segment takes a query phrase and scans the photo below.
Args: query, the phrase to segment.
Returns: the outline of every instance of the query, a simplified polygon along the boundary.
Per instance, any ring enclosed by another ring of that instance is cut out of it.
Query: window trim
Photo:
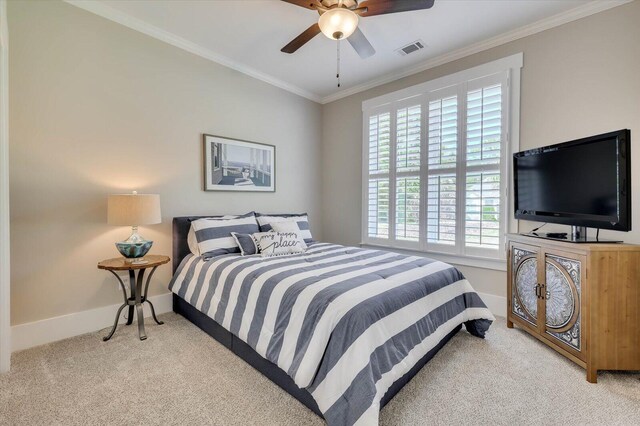
[[[396,253],[413,256],[429,257],[444,262],[453,264],[500,271],[507,271],[507,266],[506,261],[501,259],[489,258],[466,255],[460,255],[444,252],[427,251],[411,249],[400,247],[390,246],[387,244],[361,243],[360,248],[366,248],[391,251]]]
[[[523,65],[523,53],[518,53],[513,55],[367,100],[362,103],[362,141],[363,145],[362,166],[362,179],[361,246],[372,246],[423,253],[431,253],[454,263],[500,270],[504,270],[506,263],[506,251],[498,247],[499,257],[484,256],[482,251],[487,249],[474,250],[468,246],[463,254],[463,247],[458,239],[454,247],[430,243],[423,237],[417,242],[395,240],[395,198],[390,200],[389,223],[389,239],[368,237],[368,182],[369,178],[368,161],[369,144],[368,131],[368,117],[387,111],[394,115],[398,107],[420,104],[423,124],[428,110],[428,106],[434,92],[452,90],[451,86],[464,85],[465,91],[467,85],[503,73],[503,102],[506,106],[504,110],[503,143],[504,155],[500,166],[502,199],[500,212],[504,219],[500,222],[500,243],[504,244],[506,233],[517,232],[518,223],[511,213],[514,203],[510,183],[512,179],[512,168],[511,155],[519,150],[520,82],[520,71]],[[390,132],[392,136],[389,177],[390,194],[396,194],[392,190],[396,183],[391,163],[395,165],[395,120],[392,120]],[[425,148],[427,125],[421,128],[421,160],[424,165],[427,153]],[[427,167],[421,167],[420,174],[421,182],[425,182],[428,172]],[[421,204],[426,202],[426,185],[421,185]],[[466,123],[459,122],[459,134],[466,131]],[[459,101],[458,108],[459,114],[467,108]],[[458,92],[458,100],[467,98],[461,98]],[[456,165],[456,172],[461,168]],[[464,157],[458,156],[458,161]]]

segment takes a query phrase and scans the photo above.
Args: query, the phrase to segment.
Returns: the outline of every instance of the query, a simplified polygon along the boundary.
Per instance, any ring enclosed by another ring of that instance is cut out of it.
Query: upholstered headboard
[[[201,218],[211,216],[188,216],[184,217],[173,217],[173,231],[172,266],[172,268],[174,274],[181,262],[187,255],[191,253],[188,244],[187,239],[190,226],[192,221]]]

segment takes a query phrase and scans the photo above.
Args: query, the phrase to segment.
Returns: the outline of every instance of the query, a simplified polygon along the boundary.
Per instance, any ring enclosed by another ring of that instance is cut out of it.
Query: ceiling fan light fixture
[[[359,19],[357,14],[350,10],[345,8],[335,8],[329,10],[321,15],[318,23],[321,30],[324,35],[329,38],[334,40],[347,39],[357,28]]]

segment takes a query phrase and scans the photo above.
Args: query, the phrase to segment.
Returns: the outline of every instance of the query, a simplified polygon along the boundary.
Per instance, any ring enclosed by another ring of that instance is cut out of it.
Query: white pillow
[[[269,257],[303,253],[306,251],[301,246],[301,242],[297,233],[262,232],[254,234],[254,238],[262,256],[263,257]]]
[[[278,222],[286,222],[293,221],[297,223],[300,229],[301,236],[308,245],[314,241],[310,230],[307,214],[294,215],[294,214],[269,215],[257,213],[256,218],[260,226],[260,231],[265,232],[272,230],[272,224]]]
[[[256,246],[258,242],[262,236],[274,233],[273,231],[269,231],[265,232],[261,232],[253,233],[252,236],[256,244]],[[259,250],[259,245],[258,247],[258,252]]]
[[[293,220],[290,221],[276,222],[271,223],[273,231],[280,233],[295,233],[297,236],[301,244],[301,247],[306,250],[307,246],[303,239],[301,235],[301,231],[297,223]]]

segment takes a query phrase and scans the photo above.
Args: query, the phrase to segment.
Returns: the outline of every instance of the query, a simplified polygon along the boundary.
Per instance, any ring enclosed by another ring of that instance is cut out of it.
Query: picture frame
[[[275,146],[261,143],[207,134],[203,134],[204,182],[204,191],[269,192],[275,192],[275,167],[276,163]]]

